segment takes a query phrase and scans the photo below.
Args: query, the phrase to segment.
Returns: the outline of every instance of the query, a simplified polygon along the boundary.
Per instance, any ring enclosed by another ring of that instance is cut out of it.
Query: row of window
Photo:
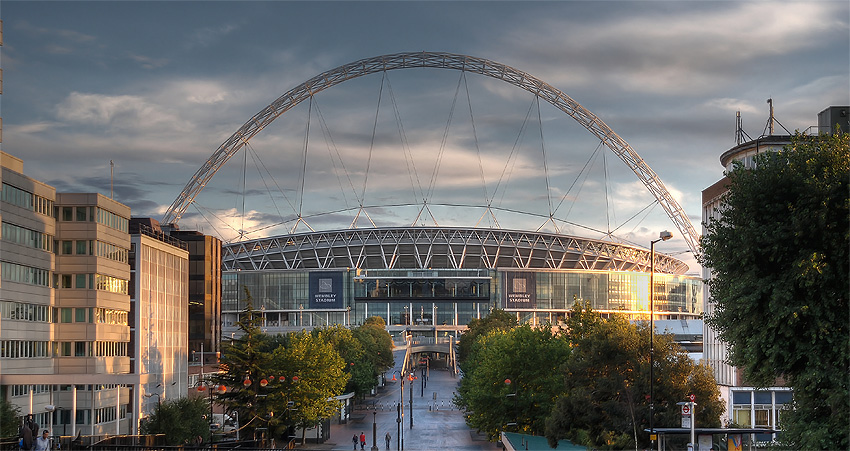
[[[3,183],[0,193],[0,200],[35,212],[47,216],[52,216],[63,221],[96,222],[126,233],[129,233],[129,219],[121,216],[99,207],[89,206],[81,206],[73,207],[69,206],[55,207],[53,201],[11,185]]]
[[[95,322],[99,324],[128,325],[128,312],[112,309],[84,307],[80,308],[51,308],[51,306],[7,301],[0,301],[0,318],[4,319],[21,320],[39,322],[60,322],[64,323],[79,322]]]
[[[70,288],[81,289],[93,289],[121,294],[128,294],[128,280],[100,274],[63,274],[58,276],[59,282],[58,287],[64,289]]]
[[[12,204],[46,216],[53,214],[53,201],[8,184],[2,182],[2,191],[0,191],[0,201]]]
[[[1,235],[3,240],[46,251],[53,252],[53,239],[52,235],[22,227],[9,223],[3,221]]]
[[[74,221],[79,222],[95,222],[123,232],[128,233],[129,229],[129,220],[121,216],[99,207],[89,206],[78,206],[74,207],[68,206],[64,206],[56,208],[55,217],[60,220],[66,222]]]
[[[56,322],[66,323],[79,322],[127,326],[129,312],[121,310],[103,308],[83,307],[73,308],[69,307],[55,308],[46,305],[25,303],[10,301],[0,301],[0,319],[7,320],[18,320],[49,323]]]
[[[71,391],[75,385],[57,385],[42,384],[38,385],[10,385],[10,396],[14,397],[21,396],[28,396],[31,386],[34,394],[44,393],[52,391],[55,392],[64,392]],[[117,384],[77,384],[76,387],[77,391],[104,391],[113,390],[120,385]]]
[[[97,209],[97,222],[125,233],[129,233],[129,220],[121,216],[99,207]]]
[[[94,255],[107,258],[124,263],[128,263],[128,250],[112,244],[101,241],[83,240],[78,240],[74,241],[68,240],[64,240],[56,246],[57,254],[62,255]]]
[[[10,388],[10,396],[14,397],[28,395],[30,391],[30,387],[32,387],[32,391],[34,394],[45,393],[50,391],[50,385],[38,384],[40,385],[12,385]]]
[[[46,305],[25,303],[9,301],[0,301],[0,319],[7,320],[18,320],[40,322],[53,322],[52,310],[50,306]]]
[[[27,266],[9,262],[0,262],[0,277],[5,281],[16,282],[50,287],[50,274],[49,270]]]
[[[121,357],[128,356],[128,342],[123,342],[102,341],[90,342],[85,341],[67,342],[32,341],[28,340],[0,340],[0,358],[76,357]]]

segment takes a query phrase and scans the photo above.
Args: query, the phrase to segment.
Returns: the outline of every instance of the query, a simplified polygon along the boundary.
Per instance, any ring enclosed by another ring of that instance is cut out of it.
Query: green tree
[[[506,331],[512,329],[517,326],[517,321],[515,316],[500,309],[495,309],[482,319],[474,319],[470,320],[465,331],[458,341],[458,351],[457,358],[463,370],[463,363],[468,360],[467,357],[473,352],[473,348],[479,336],[486,335],[494,330],[501,330]]]
[[[474,352],[467,357],[467,363],[477,362],[471,370],[465,373],[453,403],[466,411],[466,421],[469,426],[485,432],[494,439],[500,431],[509,430],[535,434],[543,434],[546,418],[563,389],[563,375],[557,370],[565,362],[570,352],[569,342],[563,335],[553,334],[549,327],[534,328],[525,325],[508,330],[494,329],[477,339],[478,345],[471,348]]]
[[[13,404],[6,399],[0,399],[0,438],[15,437],[18,433],[20,422],[20,412],[17,406]]]
[[[328,399],[341,394],[346,384],[349,375],[344,372],[345,362],[330,342],[306,332],[290,333],[290,345],[286,347],[279,347],[272,354],[275,374],[289,374],[288,382],[279,389],[270,391],[266,397],[270,409],[267,422],[273,427],[290,422],[298,427],[305,428],[314,427],[323,419],[332,416],[340,406]],[[302,433],[302,445],[305,437]],[[292,378],[297,377],[297,381]]]
[[[226,391],[216,395],[216,400],[231,410],[237,411],[246,435],[252,434],[256,427],[266,427],[264,419],[268,418],[269,406],[266,398],[260,395],[266,388],[261,386],[262,380],[273,374],[271,356],[271,352],[286,341],[283,337],[269,337],[260,330],[261,315],[253,309],[253,299],[249,290],[245,288],[244,308],[240,315],[237,325],[241,332],[239,338],[222,343],[220,372],[209,376],[214,384],[226,387]]]
[[[371,362],[363,361],[365,351],[362,343],[354,335],[351,329],[338,325],[327,328],[318,328],[311,331],[313,335],[331,343],[345,363],[345,371],[349,376],[344,392],[354,392],[357,397],[363,396],[375,386],[375,368]]]
[[[384,320],[380,317],[369,317],[363,324],[352,331],[352,335],[361,345],[363,352],[359,360],[353,361],[354,365],[350,365],[351,377],[350,383],[359,399],[363,397],[378,385],[378,375],[394,365],[393,348],[392,338],[386,330]]]
[[[164,434],[168,445],[181,445],[185,443],[194,443],[198,436],[203,437],[205,441],[209,441],[210,431],[208,419],[209,409],[207,399],[202,397],[194,398],[180,398],[173,400],[166,400],[159,404],[152,414],[141,421],[140,430],[142,434]]]
[[[582,312],[574,312],[569,321],[573,349],[561,373],[564,396],[560,397],[546,424],[546,436],[551,446],[564,437],[576,443],[596,448],[623,449],[649,445],[648,435],[643,432],[648,426],[649,404],[649,328],[647,323],[633,324],[619,316],[604,320],[586,307]],[[654,424],[658,427],[675,427],[680,413],[676,402],[684,401],[691,392],[697,396],[696,416],[701,427],[718,427],[724,406],[709,368],[693,362],[684,350],[667,335],[656,335],[654,339],[655,383],[654,387],[656,415]]]
[[[783,440],[795,447],[806,449],[848,449],[850,442],[848,435],[850,396],[848,392],[848,369],[850,365],[850,303],[848,292],[850,284],[850,165],[849,134],[808,136],[797,133],[785,150],[757,155],[755,169],[745,169],[739,163],[728,175],[728,191],[722,201],[721,217],[706,224],[707,232],[701,240],[702,251],[701,263],[713,271],[709,284],[714,310],[705,320],[730,346],[730,362],[744,369],[747,378],[753,385],[768,386],[778,377],[783,377],[794,390],[794,411],[783,417]]]

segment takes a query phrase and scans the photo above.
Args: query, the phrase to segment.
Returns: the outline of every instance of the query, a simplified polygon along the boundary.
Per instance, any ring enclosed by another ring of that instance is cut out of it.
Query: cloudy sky
[[[3,24],[3,151],[24,159],[25,173],[65,192],[101,192],[132,207],[134,215],[160,217],[216,149],[253,115],[312,76],[353,61],[392,53],[422,51],[464,54],[495,61],[528,73],[562,91],[603,120],[649,164],[700,231],[700,192],[723,176],[718,156],[735,145],[735,112],[741,111],[745,131],[753,138],[763,134],[768,115],[767,98],[773,98],[778,123],[791,131],[817,125],[817,113],[829,106],[850,104],[850,8],[847,1],[769,2],[694,1],[434,2],[201,2],[53,2],[5,0],[0,7]],[[480,225],[553,230],[597,238],[609,233],[644,246],[664,228],[680,234],[626,164],[568,116],[511,84],[453,70],[409,69],[361,77],[321,92],[279,117],[217,172],[180,221],[181,228],[199,228],[227,239],[296,230],[336,228],[373,221],[379,226],[412,224]],[[679,237],[663,246],[696,268]],[[110,160],[114,161],[114,180],[110,183]],[[293,221],[301,213],[307,223]]]

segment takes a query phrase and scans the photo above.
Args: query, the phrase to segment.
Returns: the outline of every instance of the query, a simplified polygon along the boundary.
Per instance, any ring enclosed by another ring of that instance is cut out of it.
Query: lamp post
[[[397,446],[399,450],[404,451],[404,442],[403,429],[401,426],[403,420],[402,419],[404,415],[403,409],[404,399],[404,383],[405,377],[402,371],[396,370],[393,372],[391,381],[400,381],[400,401],[397,407]],[[400,378],[396,379],[396,374],[397,372]]]
[[[377,437],[376,420],[376,411],[373,411],[373,429],[372,433],[373,437],[373,444],[371,448],[371,451],[378,451],[377,443],[376,441]]]
[[[519,433],[518,420],[518,383],[515,383],[514,388],[514,393],[510,393],[504,396],[507,397],[513,397],[515,406],[514,407],[514,411],[515,421],[512,423],[507,423],[506,426],[510,426],[512,425],[516,427]],[[510,386],[512,382],[508,377],[504,382],[506,385]]]
[[[44,407],[45,411],[49,412],[48,416],[49,420],[49,427],[50,435],[53,435],[53,412],[57,409],[55,405],[47,405]]]
[[[416,378],[413,371],[411,371],[408,377],[410,390],[410,428],[412,429],[414,424],[413,419],[413,385],[412,381]]]
[[[213,391],[219,394],[224,394],[227,389],[225,385],[218,385],[213,381],[209,379],[204,379],[199,381],[198,391],[201,392],[208,391],[209,409],[209,420],[210,442],[214,442],[214,435],[212,427],[214,421],[213,410]]]
[[[649,401],[650,413],[649,417],[650,437],[651,444],[655,442],[656,438],[654,427],[654,247],[655,243],[662,241],[666,241],[672,238],[672,234],[668,231],[662,231],[657,239],[650,242],[650,281],[649,285],[650,317],[650,397]]]

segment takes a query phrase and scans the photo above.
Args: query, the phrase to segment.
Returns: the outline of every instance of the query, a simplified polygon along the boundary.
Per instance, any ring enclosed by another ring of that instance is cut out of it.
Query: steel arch
[[[196,172],[163,216],[163,224],[177,223],[190,205],[218,170],[253,137],[278,117],[314,94],[350,79],[394,69],[419,68],[432,68],[451,69],[471,72],[504,81],[527,91],[541,98],[570,116],[595,136],[618,156],[634,173],[659,202],[682,235],[692,252],[697,253],[699,236],[683,209],[667,190],[658,176],[631,146],[595,115],[563,92],[527,73],[503,64],[472,56],[440,52],[424,52],[390,54],[363,59],[337,67],[317,75],[285,93],[250,119],[226,140]]]

